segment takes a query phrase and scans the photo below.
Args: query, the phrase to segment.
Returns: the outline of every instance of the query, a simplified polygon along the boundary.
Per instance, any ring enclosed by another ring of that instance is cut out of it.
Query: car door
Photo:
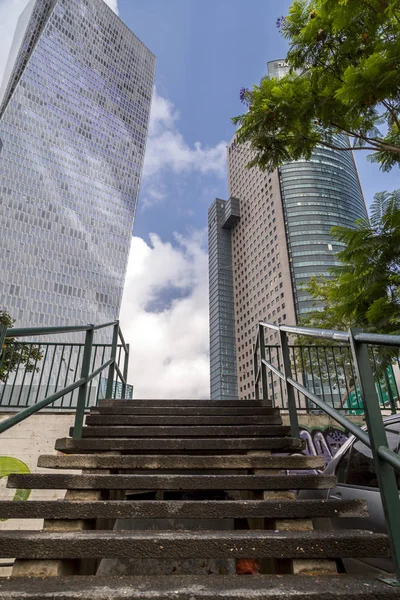
[[[386,532],[386,526],[376,473],[371,450],[358,440],[354,440],[336,467],[337,486],[329,490],[328,498],[348,500],[357,499],[363,499],[367,502],[369,515],[367,518],[353,518],[331,519],[333,529],[364,529],[376,532]],[[385,424],[389,448],[399,454],[400,434],[400,421]],[[391,562],[387,560],[378,560],[373,559],[365,561],[381,569],[391,570]],[[397,481],[400,490],[400,474],[397,472]]]

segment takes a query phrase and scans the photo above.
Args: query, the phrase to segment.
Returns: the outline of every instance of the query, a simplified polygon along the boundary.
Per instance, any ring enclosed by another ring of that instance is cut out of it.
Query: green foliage
[[[249,92],[242,92],[242,98],[249,106],[248,112],[232,119],[239,126],[238,143],[250,142],[256,154],[249,166],[256,165],[271,171],[286,161],[302,158],[309,159],[317,144],[340,150],[364,149],[373,151],[370,159],[379,163],[382,170],[387,171],[400,162],[400,0],[294,0],[288,15],[282,22],[282,33],[290,45],[287,61],[292,69],[283,79],[265,78]]]
[[[36,364],[44,357],[39,347],[34,345],[19,342],[13,337],[7,337],[6,342],[0,350],[0,381],[5,382],[9,373],[18,369],[21,365],[25,365],[24,370],[28,373],[40,371]],[[15,321],[5,310],[0,310],[0,325],[5,325],[8,329],[13,327]]]
[[[392,193],[384,192],[377,194],[371,207],[371,220],[358,220],[354,229],[343,227],[334,227],[331,234],[346,245],[337,256],[342,265],[331,270],[333,278],[313,278],[306,288],[312,297],[323,301],[325,309],[312,311],[301,323],[313,327],[347,330],[351,327],[360,327],[369,332],[392,334],[400,334],[400,297],[399,293],[400,275],[400,189]],[[381,365],[389,364],[398,350],[382,349],[379,355]]]

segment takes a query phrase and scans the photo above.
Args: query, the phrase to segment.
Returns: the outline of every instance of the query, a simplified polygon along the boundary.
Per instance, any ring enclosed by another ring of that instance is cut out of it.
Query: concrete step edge
[[[277,501],[267,500],[183,500],[159,501],[155,500],[95,501],[77,501],[31,500],[29,501],[0,501],[0,519],[7,519],[41,518],[48,519],[143,518],[215,519],[250,518],[302,518],[337,517],[343,518],[352,517],[368,517],[366,501],[360,500],[342,501],[334,500],[281,500]]]
[[[319,597],[328,600],[391,600],[398,599],[398,589],[374,578],[366,576],[334,576],[328,575],[308,577],[273,575],[259,575],[255,577],[234,577],[225,575],[181,576],[176,575],[160,577],[51,577],[46,579],[36,578],[17,578],[0,581],[0,600],[77,600],[141,600],[149,596],[155,600],[166,600],[172,598],[176,600],[221,600],[221,598],[234,598],[238,600],[274,600],[279,597],[288,600],[314,600]]]
[[[289,558],[356,558],[379,557],[390,558],[390,544],[387,535],[358,530],[287,532],[254,530],[246,531],[126,531],[91,531],[67,532],[9,531],[0,531],[0,557],[12,557],[30,559],[109,558],[136,558],[171,559],[186,557],[207,558],[246,558],[250,557]]]
[[[8,476],[7,488],[28,489],[118,489],[129,490],[133,489],[192,490],[220,489],[227,490],[248,490],[255,489],[259,490],[316,489],[329,489],[335,485],[337,479],[332,475],[296,474],[288,475],[172,475],[102,474],[60,474],[56,473],[36,474],[12,474]]]

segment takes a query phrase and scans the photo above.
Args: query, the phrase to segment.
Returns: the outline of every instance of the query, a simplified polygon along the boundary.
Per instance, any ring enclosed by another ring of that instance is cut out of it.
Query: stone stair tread
[[[219,406],[188,407],[164,406],[159,407],[149,406],[139,406],[133,405],[116,405],[104,406],[102,405],[94,407],[90,410],[90,414],[132,415],[151,415],[160,416],[165,415],[178,416],[254,416],[263,415],[271,416],[280,414],[280,409],[268,407],[243,407],[231,406],[227,407]]]
[[[145,400],[141,399],[129,400],[123,400],[101,399],[99,402],[99,406],[127,406],[131,405],[138,406],[149,406],[161,407],[172,406],[181,407],[185,406],[190,407],[225,407],[229,406],[240,407],[262,407],[262,401],[252,400],[213,400],[207,399],[203,400],[183,399],[151,399]]]
[[[277,532],[266,530],[234,531],[221,530],[217,531],[103,531],[99,530],[66,532],[3,530],[0,534],[0,557],[13,557],[25,559],[110,558],[128,558],[132,559],[149,558],[155,559],[200,558],[265,558],[345,558],[390,557],[390,544],[387,535],[360,530],[320,531],[316,530],[304,532],[292,531]]]
[[[190,475],[176,475],[164,474],[160,475],[146,474],[142,475],[132,474],[87,474],[30,473],[26,474],[9,474],[7,488],[30,489],[118,489],[131,490],[135,489],[172,490],[203,490],[207,489],[238,490],[254,490],[327,489],[334,487],[336,481],[335,476],[331,475],[297,474],[284,475],[208,475],[204,474]]]
[[[261,450],[300,451],[305,448],[305,441],[300,439],[287,437],[277,438],[254,438],[238,437],[236,438],[199,438],[195,439],[185,438],[131,438],[127,439],[121,438],[84,438],[80,439],[62,438],[56,440],[55,449],[67,453],[81,450],[98,451],[138,451],[159,450],[176,452],[181,451],[206,451],[221,450],[225,451],[232,450],[236,452],[241,451]]]
[[[306,518],[329,517],[364,517],[368,516],[367,506],[364,500],[306,500],[183,500],[142,500],[136,501],[132,500],[70,501],[39,500],[19,501],[0,501],[0,518],[16,519],[33,518],[56,519],[136,518],[191,519],[201,519],[264,518]]]
[[[223,597],[227,600],[261,600],[281,598],[288,600],[313,600],[318,597],[327,600],[387,600],[398,599],[399,595],[398,587],[391,586],[375,578],[364,576],[327,575],[308,577],[272,575],[242,576],[212,575],[206,576],[176,576],[150,577],[79,577],[21,578],[0,580],[0,600],[141,600],[148,598],[159,600],[219,600]]]
[[[238,426],[253,425],[257,426],[266,425],[282,425],[282,419],[279,414],[271,415],[260,415],[230,416],[222,415],[216,416],[164,415],[150,415],[98,414],[89,414],[86,418],[86,425],[94,426],[131,425],[168,425],[191,426],[196,425],[219,426],[225,426],[234,425]]]
[[[205,469],[266,469],[322,469],[324,465],[323,458],[318,456],[298,455],[219,455],[141,455],[77,454],[59,454],[55,455],[41,455],[38,460],[38,466],[44,468],[75,469],[87,468],[92,469]]]
[[[117,426],[103,426],[99,427],[95,426],[83,427],[82,433],[84,437],[108,437],[112,438],[121,437],[170,437],[174,436],[179,437],[183,437],[200,438],[218,436],[229,437],[257,437],[261,436],[270,437],[281,437],[290,435],[290,426],[268,425],[256,426],[252,425],[228,426],[219,425],[215,426],[209,425],[185,426],[186,425],[172,426],[165,426],[161,425],[149,426],[125,426],[119,425]]]

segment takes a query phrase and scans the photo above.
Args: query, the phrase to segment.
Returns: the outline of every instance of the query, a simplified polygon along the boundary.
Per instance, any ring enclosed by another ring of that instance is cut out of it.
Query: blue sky
[[[276,28],[276,17],[286,13],[290,2],[282,0],[160,0],[118,0],[120,16],[157,57],[156,87],[159,95],[170,100],[179,112],[178,129],[189,147],[199,140],[203,146],[213,147],[231,138],[234,131],[230,118],[243,110],[238,97],[239,89],[257,83],[265,71],[267,61],[285,56],[288,47]],[[208,207],[216,196],[227,197],[227,177],[191,172],[187,173],[165,173],[163,177],[163,200],[150,207],[139,205],[134,234],[144,238],[150,230],[170,239],[173,231],[205,226]],[[376,165],[367,162],[363,151],[356,158],[367,204],[371,202],[374,192],[400,187],[398,170],[385,174],[381,173]],[[146,196],[147,181],[144,176],[142,198]]]
[[[105,0],[157,57],[156,85],[145,164],[120,318],[126,340],[131,344],[129,380],[134,385],[136,398],[207,398],[209,393],[208,272],[207,239],[207,210],[216,197],[227,198],[227,185],[225,147],[235,131],[230,119],[244,109],[239,101],[239,89],[259,82],[265,72],[267,61],[286,56],[286,46],[276,27],[276,18],[287,12],[290,1],[284,0]],[[400,188],[399,169],[385,174],[359,154],[356,161],[368,205],[375,192]],[[28,0],[0,0],[0,80],[18,17]]]

